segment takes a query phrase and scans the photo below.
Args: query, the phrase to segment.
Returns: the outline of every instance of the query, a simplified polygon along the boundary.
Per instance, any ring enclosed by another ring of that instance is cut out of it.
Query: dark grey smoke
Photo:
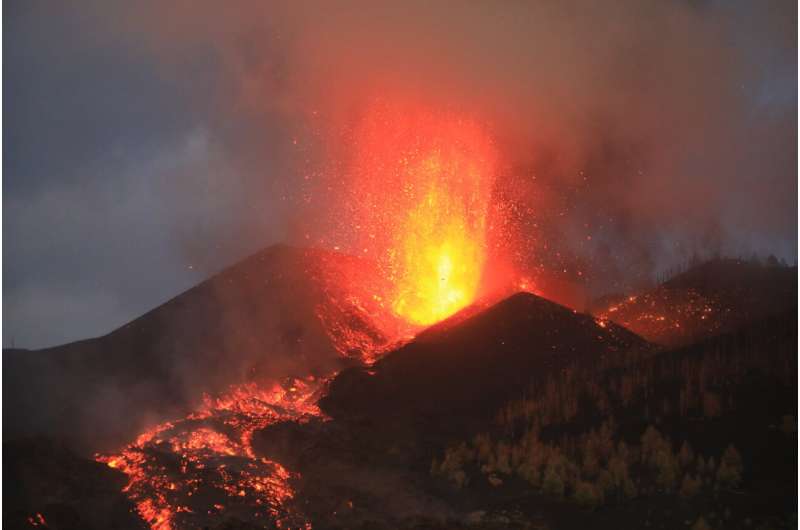
[[[698,252],[748,255],[774,253],[793,263],[797,254],[797,7],[795,2],[625,1],[610,3],[576,1],[440,3],[300,2],[240,2],[225,11],[215,2],[83,3],[79,6],[7,1],[5,42],[4,231],[4,345],[39,346],[104,332],[179,292],[207,274],[272,241],[299,238],[310,231],[308,220],[335,216],[337,206],[315,191],[341,186],[336,133],[370,98],[400,95],[430,106],[449,105],[484,119],[498,139],[506,168],[498,187],[532,211],[516,231],[523,240],[548,241],[548,248],[537,246],[523,259],[580,269],[594,291],[620,288],[646,279]]]

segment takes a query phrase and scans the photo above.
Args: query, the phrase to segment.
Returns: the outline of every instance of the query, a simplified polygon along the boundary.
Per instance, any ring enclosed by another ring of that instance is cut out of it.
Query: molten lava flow
[[[382,104],[370,107],[354,135],[356,153],[352,179],[358,247],[365,253],[374,256],[391,284],[390,292],[385,294],[395,315],[415,325],[427,325],[440,321],[473,302],[478,292],[486,259],[486,223],[495,169],[495,152],[491,140],[477,123],[450,113]]]
[[[214,399],[207,397],[197,410],[182,420],[160,424],[139,436],[136,441],[116,455],[97,455],[96,459],[128,475],[129,481],[124,491],[135,504],[140,515],[154,530],[170,530],[177,527],[203,527],[212,519],[227,511],[253,518],[268,517],[267,524],[281,528],[311,527],[291,505],[294,494],[290,482],[298,477],[278,463],[255,455],[251,443],[254,432],[278,421],[289,420],[301,421],[320,414],[315,404],[319,381],[290,380],[264,389],[252,383],[235,386],[224,396]],[[229,499],[223,504],[216,502],[224,498]]]

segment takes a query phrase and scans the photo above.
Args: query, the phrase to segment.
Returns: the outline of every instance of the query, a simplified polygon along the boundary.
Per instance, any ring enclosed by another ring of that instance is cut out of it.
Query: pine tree
[[[732,489],[737,487],[741,483],[743,467],[741,456],[733,445],[729,445],[726,449],[721,458],[720,465],[716,475],[716,480],[719,487]]]

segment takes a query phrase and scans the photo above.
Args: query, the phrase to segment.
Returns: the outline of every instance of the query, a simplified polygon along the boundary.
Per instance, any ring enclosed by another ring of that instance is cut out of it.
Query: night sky
[[[597,153],[634,151],[642,162],[627,180],[612,179],[601,169],[592,198],[617,189],[612,201],[583,201],[574,217],[581,225],[599,209],[627,222],[606,233],[606,241],[623,255],[633,244],[652,261],[669,261],[674,246],[711,245],[728,254],[773,253],[794,264],[797,253],[797,7],[795,2],[622,1],[610,12],[590,3],[474,4],[456,12],[454,6],[363,7],[353,2],[298,5],[241,2],[235,12],[216,12],[223,4],[11,1],[4,2],[3,269],[3,345],[36,348],[104,334],[187,289],[219,269],[267,245],[294,237],[300,209],[296,201],[307,166],[325,158],[310,116],[328,116],[334,122],[367,93],[389,86],[493,113],[514,147],[509,157],[526,164],[525,149],[546,137],[548,151],[565,153],[571,164],[555,171],[558,176],[599,164]],[[297,137],[314,147],[298,156]]]

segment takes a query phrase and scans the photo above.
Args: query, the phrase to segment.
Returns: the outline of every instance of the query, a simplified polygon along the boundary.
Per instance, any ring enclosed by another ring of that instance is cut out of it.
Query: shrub
[[[722,456],[719,468],[716,475],[717,485],[724,488],[735,488],[741,483],[743,467],[741,456],[737,450],[730,444],[726,449]]]
[[[584,453],[582,465],[582,471],[583,475],[587,477],[592,478],[596,476],[600,470],[600,466],[599,461],[593,450],[591,448],[587,448]]]
[[[705,469],[708,476],[713,478],[715,476],[716,468],[717,470],[716,462],[713,456],[708,459],[708,460],[706,464],[706,468]]]
[[[504,474],[510,474],[512,470],[510,461],[511,453],[511,448],[506,442],[499,442],[496,449],[494,466],[497,471]]]
[[[526,481],[536,488],[541,487],[541,473],[538,467],[531,458],[523,461],[517,469],[517,474]]]
[[[608,471],[612,478],[612,483],[616,488],[621,489],[624,483],[628,478],[628,467],[625,461],[620,457],[615,455],[608,461]]]
[[[608,495],[612,495],[615,490],[614,479],[611,473],[607,470],[602,470],[599,474],[597,478],[596,484],[600,494],[604,496]]]
[[[622,489],[622,495],[624,499],[629,500],[636,498],[638,495],[638,489],[632,479],[629,478],[624,481]]]
[[[430,472],[430,476],[435,476],[439,474],[440,472],[440,465],[437,458],[434,457],[431,463]]]
[[[691,530],[711,530],[711,528],[703,517],[702,516],[698,518],[696,522],[692,525]]]
[[[468,484],[468,478],[466,474],[463,470],[457,470],[449,475],[449,479],[453,482],[457,489],[461,489]]]
[[[556,455],[551,458],[546,465],[542,480],[542,489],[544,493],[556,497],[561,497],[564,495],[565,485],[563,474],[563,466],[560,460],[560,456]]]
[[[698,455],[696,461],[696,470],[698,477],[700,477],[706,473],[706,462],[702,455]]]
[[[523,443],[519,443],[512,446],[510,452],[510,464],[512,470],[518,470],[518,469],[526,459],[528,453],[527,449]]]
[[[490,436],[487,434],[477,434],[473,440],[473,445],[476,451],[478,460],[483,463],[488,462],[492,453],[492,442]]]
[[[690,466],[694,460],[694,454],[690,445],[688,441],[684,441],[679,452],[678,457],[678,461],[682,469],[688,470]]]
[[[588,482],[582,481],[578,481],[576,484],[573,496],[574,500],[580,505],[589,508],[595,507],[602,503],[602,495],[597,487]]]
[[[684,477],[681,486],[679,494],[684,497],[689,498],[693,497],[698,494],[701,488],[702,484],[701,479],[697,478],[693,478],[688,472]]]
[[[656,478],[656,482],[658,486],[667,491],[672,490],[675,486],[679,473],[677,461],[671,451],[668,448],[659,450],[653,458],[652,463],[657,472]]]
[[[616,455],[621,459],[627,464],[631,456],[631,451],[627,445],[624,441],[620,440],[617,446]]]
[[[601,459],[606,460],[611,456],[614,450],[613,437],[616,427],[613,419],[603,422],[597,434],[595,447],[596,453]]]
[[[431,467],[431,474],[442,476],[456,485],[459,489],[468,484],[468,477],[463,469],[463,465],[468,462],[474,460],[474,452],[463,443],[458,446],[446,449],[443,461],[440,463],[434,458]]]
[[[671,453],[670,443],[652,426],[648,426],[641,438],[641,449],[643,462],[648,463],[653,466],[655,466],[660,453]]]

